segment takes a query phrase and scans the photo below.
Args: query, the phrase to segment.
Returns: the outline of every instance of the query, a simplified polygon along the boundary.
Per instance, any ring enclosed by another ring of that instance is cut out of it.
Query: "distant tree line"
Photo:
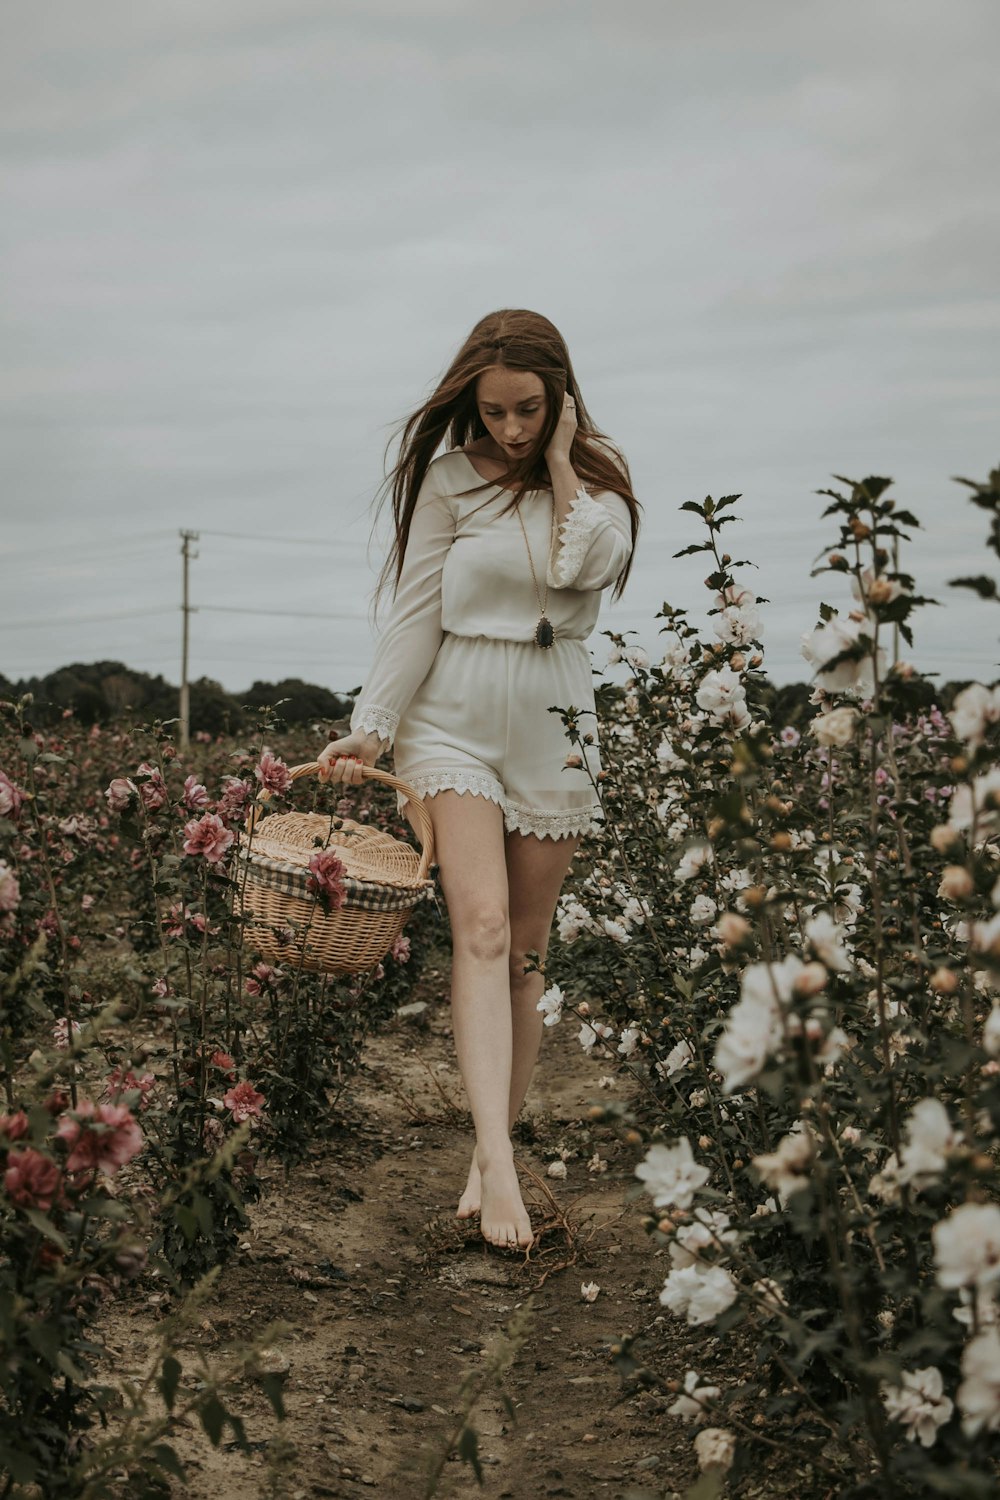
[[[32,721],[40,726],[53,723],[69,708],[83,724],[105,724],[122,720],[141,722],[175,719],[178,713],[179,689],[162,676],[134,670],[115,660],[85,664],[75,663],[45,675],[12,681],[0,673],[0,697],[14,698],[30,692],[34,698]],[[354,699],[297,678],[289,678],[273,683],[256,680],[245,693],[229,694],[218,682],[204,676],[190,684],[191,731],[213,734],[238,733],[252,726],[261,707],[279,705],[278,712],[286,724],[335,723],[349,717]]]
[[[52,724],[69,708],[83,724],[175,719],[178,712],[178,688],[163,677],[131,669],[120,662],[105,661],[87,664],[75,663],[42,676],[12,681],[0,673],[0,697],[16,697],[28,692],[34,694],[33,721],[39,725]],[[293,677],[274,682],[255,681],[244,693],[230,694],[218,682],[204,676],[190,684],[191,731],[213,734],[238,733],[252,726],[260,709],[280,705],[277,711],[288,726],[317,723],[339,725],[349,718],[355,699],[352,694],[340,694]],[[763,697],[775,727],[801,726],[812,717],[810,683],[794,683],[777,686],[765,681]],[[946,712],[965,681],[936,684],[916,676],[907,687],[911,707],[926,710],[935,704]]]

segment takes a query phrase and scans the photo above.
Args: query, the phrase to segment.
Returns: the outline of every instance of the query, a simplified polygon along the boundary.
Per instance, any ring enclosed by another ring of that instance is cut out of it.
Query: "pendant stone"
[[[548,648],[553,645],[554,637],[554,631],[551,623],[543,614],[537,625],[534,638],[537,645],[543,648]]]

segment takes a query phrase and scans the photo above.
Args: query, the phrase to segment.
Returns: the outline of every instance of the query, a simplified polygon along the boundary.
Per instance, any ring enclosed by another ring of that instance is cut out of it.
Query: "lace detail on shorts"
[[[399,714],[374,704],[365,704],[354,710],[351,720],[352,728],[368,733],[376,733],[391,746],[399,723]]]
[[[581,809],[551,813],[547,813],[523,807],[508,801],[505,820],[507,831],[557,838],[578,834],[585,834],[596,831],[603,819],[603,811],[599,805],[590,809]]]
[[[600,519],[609,515],[605,507],[595,500],[581,487],[577,491],[570,505],[568,514],[560,526],[560,544],[553,567],[553,581],[557,586],[568,587],[578,575],[587,552],[594,529]]]
[[[400,777],[424,796],[446,789],[451,789],[463,794],[467,792],[489,799],[503,808],[506,800],[500,784],[493,778],[484,773],[456,767]]]

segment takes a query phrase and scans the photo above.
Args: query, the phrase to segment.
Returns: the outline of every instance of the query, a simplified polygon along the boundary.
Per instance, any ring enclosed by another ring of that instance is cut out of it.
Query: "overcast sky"
[[[946,580],[984,565],[985,520],[951,476],[981,479],[1000,461],[1000,207],[997,0],[755,0],[595,1],[443,0],[40,0],[5,6],[0,81],[0,310],[2,671],[12,678],[106,657],[179,679],[180,527],[202,531],[192,578],[193,616],[191,669],[238,691],[254,679],[298,675],[345,692],[362,684],[372,653],[370,594],[388,545],[384,524],[368,544],[387,439],[432,386],[477,318],[503,305],[538,309],[561,328],[592,416],[626,451],[645,518],[625,599],[605,603],[590,644],[598,667],[607,659],[606,629],[629,630],[654,655],[663,600],[704,613],[701,560],[671,560],[698,533],[682,502],[742,492],[731,550],[760,564],[745,580],[772,601],[765,613],[766,670],[779,683],[809,676],[798,646],[822,599],[846,606],[844,580],[808,573],[833,531],[818,519],[833,475],[887,474],[924,526],[902,561],[944,606],[918,615],[913,660],[944,677],[995,676],[997,613]]]

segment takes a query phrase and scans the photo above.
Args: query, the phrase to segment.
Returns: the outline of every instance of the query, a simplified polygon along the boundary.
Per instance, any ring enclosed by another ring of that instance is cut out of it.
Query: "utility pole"
[[[189,616],[194,611],[189,601],[189,564],[192,557],[197,558],[198,554],[191,551],[191,542],[199,540],[197,532],[182,529],[179,533],[182,539],[181,553],[183,561],[182,634],[181,680],[179,714],[179,739],[181,749],[188,749],[190,741],[190,711],[188,674],[189,670]]]

